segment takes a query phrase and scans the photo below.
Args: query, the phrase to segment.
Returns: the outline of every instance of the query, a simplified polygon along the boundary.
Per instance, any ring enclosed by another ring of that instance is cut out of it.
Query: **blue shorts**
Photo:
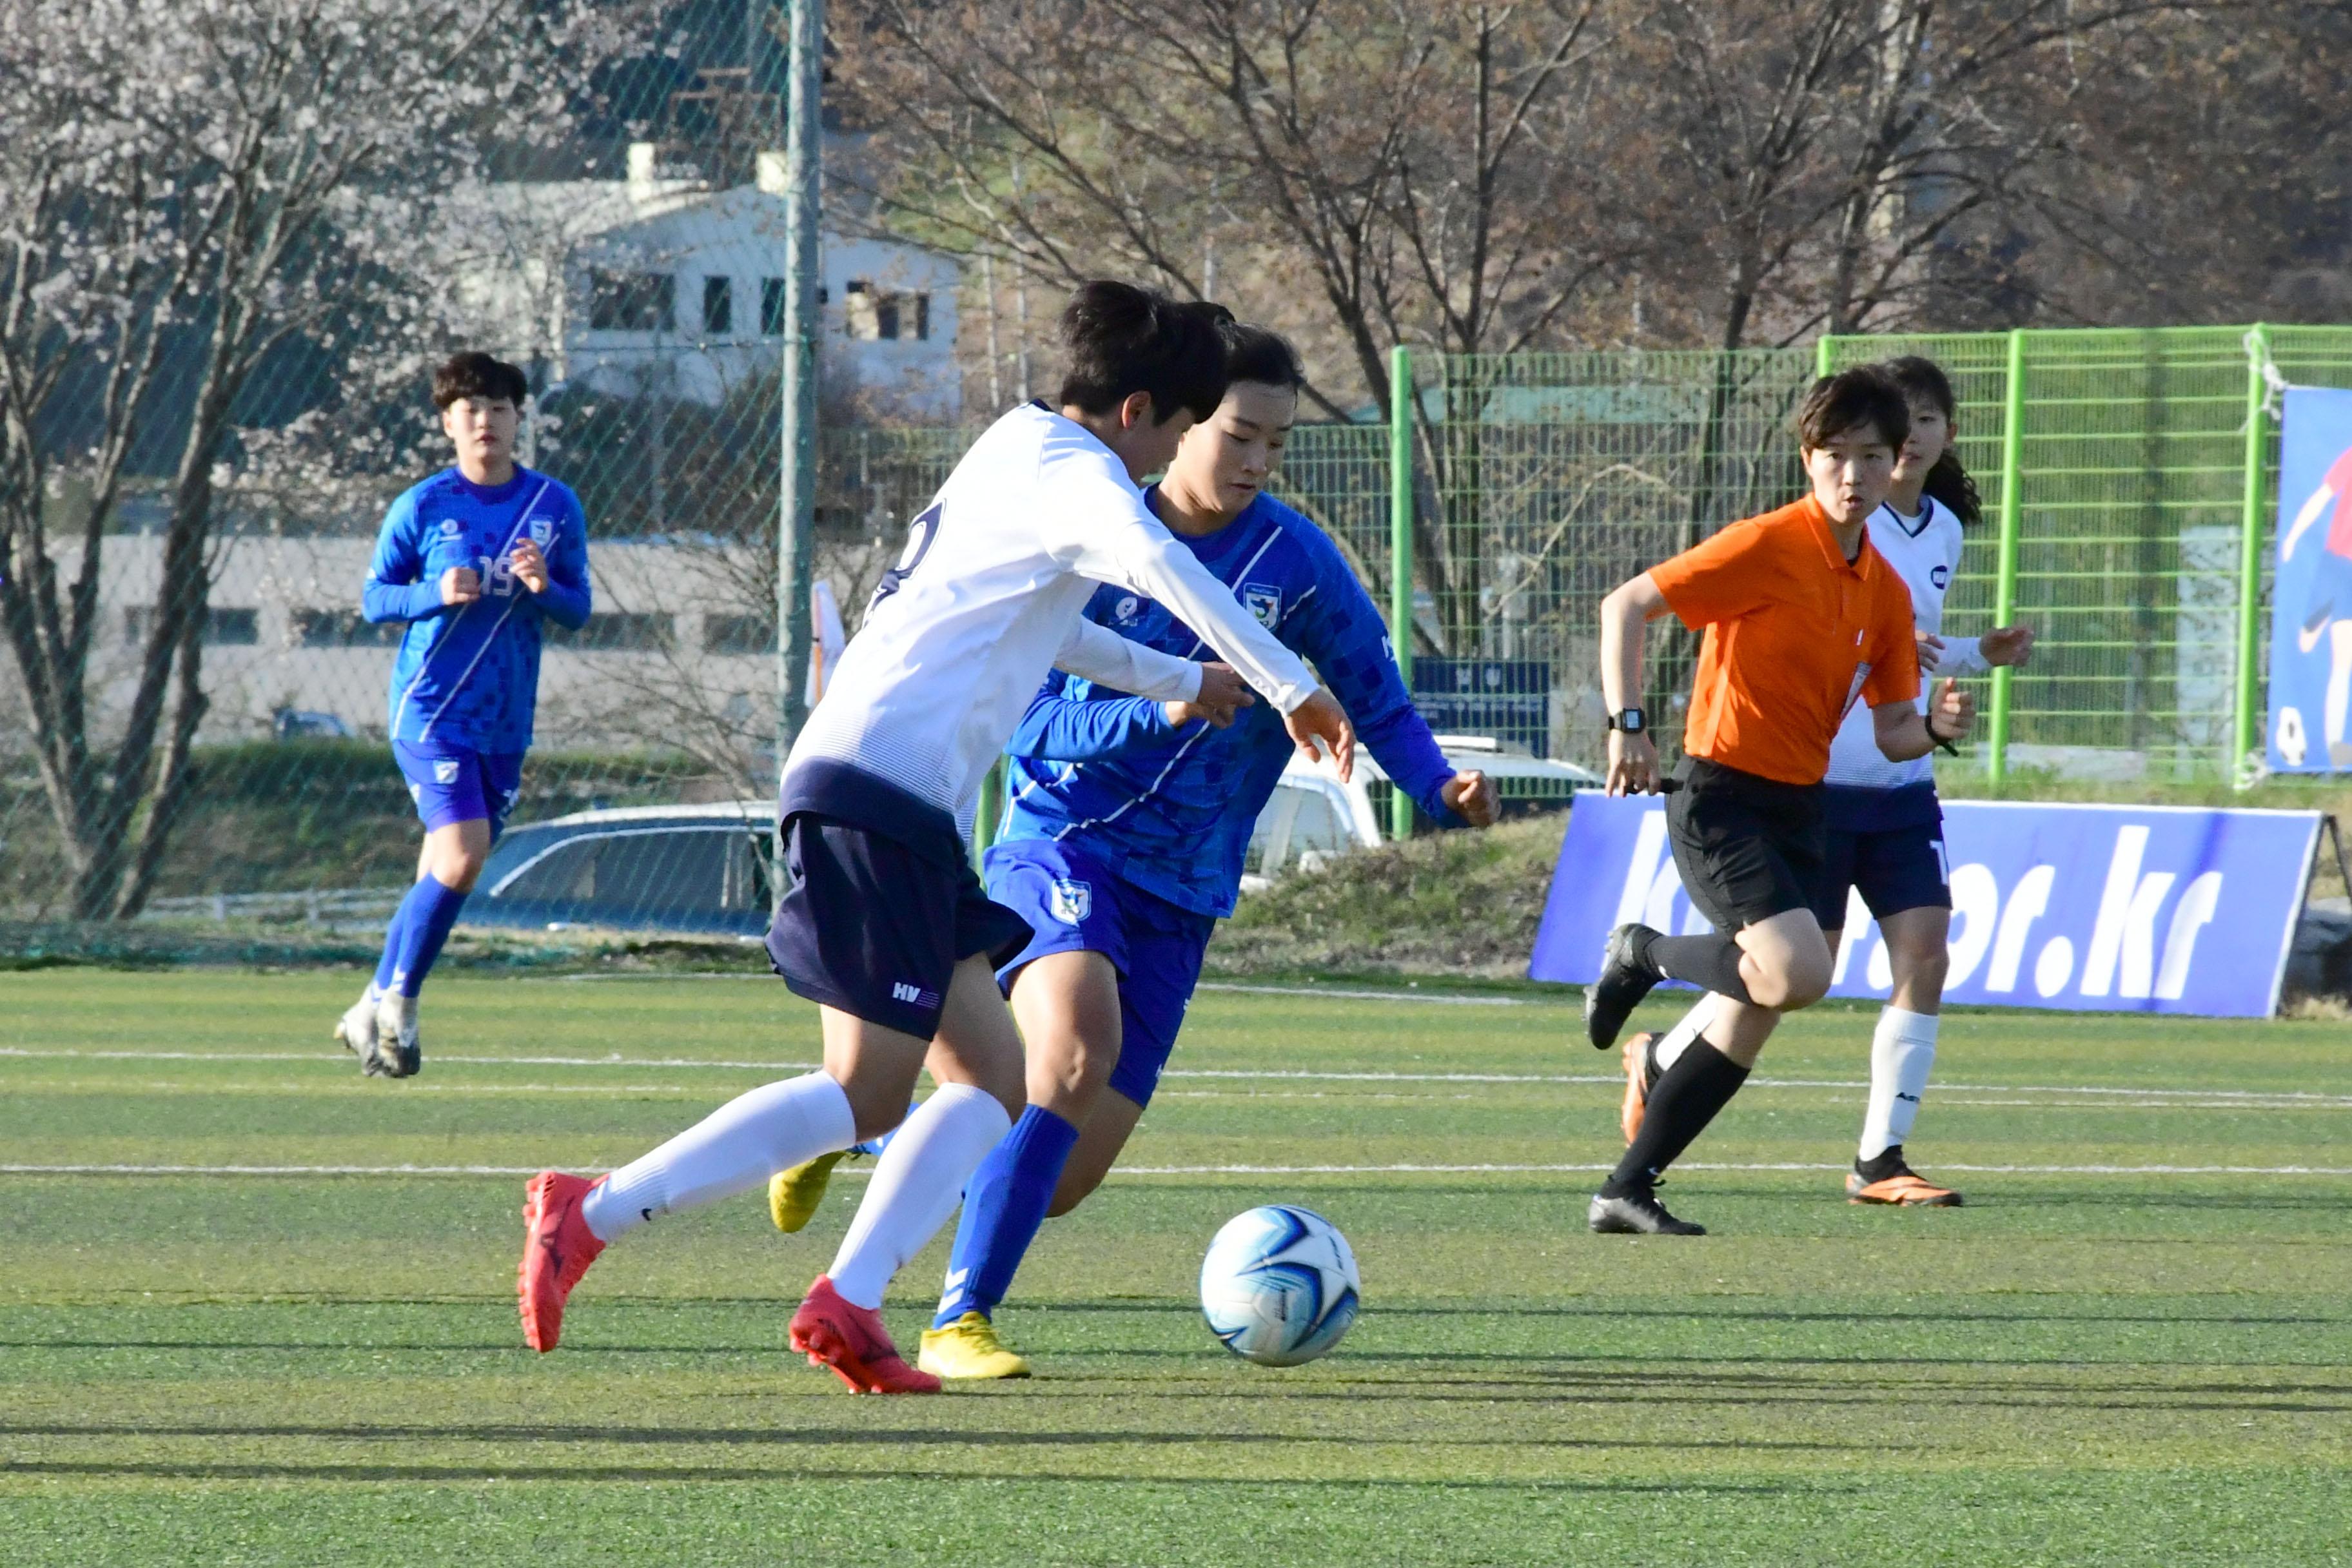
[[[1015,912],[991,901],[981,888],[954,818],[872,773],[822,759],[793,765],[784,776],[781,803],[785,845],[783,892],[765,942],[772,967],[797,995],[925,1041],[935,1037],[954,970],[961,961],[980,953],[1000,966],[1029,939],[1030,929]]]
[[[1845,924],[1850,889],[1858,891],[1873,917],[1879,920],[1912,908],[1951,908],[1941,815],[1936,820],[1881,830],[1827,829],[1825,859],[1814,886],[1813,911],[1824,931],[1839,930]]]
[[[502,832],[505,817],[512,807],[519,787],[523,753],[484,753],[457,748],[422,750],[394,740],[392,749],[426,831],[473,819],[488,821],[493,840]]]
[[[1080,847],[1039,838],[1001,843],[987,853],[984,866],[989,897],[1026,918],[1036,934],[998,973],[1007,992],[1020,968],[1050,953],[1084,951],[1103,953],[1119,973],[1122,1047],[1108,1086],[1139,1106],[1148,1105],[1175,1046],[1216,920],[1184,909],[1121,879]]]

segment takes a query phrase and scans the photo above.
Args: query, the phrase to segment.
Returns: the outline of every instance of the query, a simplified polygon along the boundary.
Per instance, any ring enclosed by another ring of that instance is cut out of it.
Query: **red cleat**
[[[519,1307],[526,1342],[540,1353],[553,1350],[559,1342],[563,1311],[569,1294],[605,1247],[587,1226],[582,1212],[583,1197],[604,1179],[594,1181],[554,1171],[544,1171],[528,1182],[523,1214],[526,1223],[526,1243],[518,1271]]]
[[[805,1352],[811,1363],[830,1368],[853,1392],[877,1394],[924,1394],[940,1392],[941,1380],[908,1364],[898,1352],[877,1311],[859,1307],[840,1297],[827,1276],[820,1275],[790,1322],[789,1342],[793,1349]]]

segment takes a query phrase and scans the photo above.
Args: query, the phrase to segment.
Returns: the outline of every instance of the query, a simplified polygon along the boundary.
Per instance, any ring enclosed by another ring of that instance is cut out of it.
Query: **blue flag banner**
[[[2273,772],[2326,773],[2352,771],[2352,737],[2347,731],[2347,701],[2352,699],[2352,390],[2288,388],[2284,402],[2269,690],[2267,763]]]
[[[2273,1014],[2324,818],[2318,812],[1950,801],[1943,806],[1954,910],[1947,1002],[2046,1008],[2258,1017]],[[1535,980],[1585,984],[1596,977],[1606,932],[1626,921],[1679,932],[1708,929],[1685,895],[1670,851],[1661,797],[1577,795],[1528,972]],[[1854,998],[1886,997],[1892,984],[1884,942],[1858,897],[1851,895],[1831,994]]]

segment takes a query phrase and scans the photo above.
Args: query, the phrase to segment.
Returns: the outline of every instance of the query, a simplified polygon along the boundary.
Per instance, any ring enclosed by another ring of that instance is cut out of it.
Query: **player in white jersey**
[[[1856,1162],[1845,1183],[1854,1203],[1939,1207],[1960,1204],[1958,1193],[1922,1179],[1906,1163],[1904,1144],[1916,1118],[1935,1054],[1951,908],[1940,811],[1929,757],[1890,762],[1876,745],[1870,714],[1856,705],[1835,735],[1825,781],[1826,878],[1816,892],[1815,911],[1832,952],[1837,952],[1854,896],[1879,922],[1893,973],[1892,993],[1874,1032],[1870,1096]],[[1961,557],[1964,525],[1979,521],[1977,489],[1954,455],[1956,401],[1947,376],[1929,359],[1905,356],[1881,366],[1904,391],[1911,411],[1911,432],[1898,459],[1888,500],[1870,520],[1870,543],[1902,576],[1910,591],[1922,673],[1948,677],[1986,673],[1995,665],[2023,666],[2031,656],[2034,633],[2023,626],[2000,627],[1976,638],[1942,634],[1944,600]],[[1716,999],[1704,995],[1666,1035],[1636,1034],[1623,1047],[1627,1080],[1621,1121],[1629,1144],[1641,1125],[1649,1088],[1706,1024]]]
[[[1068,363],[1057,409],[1034,404],[1004,415],[971,448],[915,525],[782,769],[780,806],[784,890],[766,944],[777,973],[822,1009],[824,1068],[743,1094],[660,1147],[595,1182],[550,1170],[528,1184],[519,1297],[527,1342],[542,1352],[557,1343],[567,1294],[605,1246],[649,1220],[764,1184],[773,1173],[896,1128],[841,1251],[857,1268],[817,1279],[791,1323],[791,1342],[860,1392],[930,1392],[939,1382],[903,1363],[877,1314],[887,1280],[943,1220],[1024,1099],[1022,1046],[992,972],[1033,938],[1025,921],[986,897],[971,868],[966,841],[982,781],[1051,667],[1142,696],[1233,709],[1262,692],[1303,750],[1328,745],[1346,774],[1354,737],[1332,695],[1151,515],[1136,481],[1167,465],[1186,428],[1215,411],[1225,387],[1218,310],[1122,284],[1094,281],[1079,289],[1061,319]],[[1100,582],[1175,606],[1232,668],[1204,665],[1129,643],[1080,615]],[[910,1113],[909,1096],[925,1066],[939,1088]]]

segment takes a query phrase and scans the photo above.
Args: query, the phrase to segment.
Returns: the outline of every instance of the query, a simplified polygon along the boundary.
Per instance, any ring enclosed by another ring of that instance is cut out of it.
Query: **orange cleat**
[[[1621,1109],[1621,1127],[1626,1143],[1630,1146],[1638,1133],[1644,1116],[1647,1096],[1655,1078],[1649,1051],[1660,1036],[1644,1030],[1631,1037],[1624,1042],[1622,1052],[1626,1085]]]
[[[559,1342],[565,1304],[572,1290],[605,1246],[589,1228],[582,1214],[583,1199],[603,1178],[594,1181],[554,1171],[543,1171],[528,1183],[523,1215],[526,1221],[526,1243],[518,1271],[519,1307],[526,1342],[541,1354],[554,1349]]]
[[[924,1394],[940,1391],[940,1379],[907,1364],[897,1351],[877,1311],[856,1306],[840,1296],[828,1278],[820,1274],[791,1321],[788,1339],[793,1349],[804,1352],[812,1364],[828,1367],[854,1392],[864,1394]]]
[[[1875,1181],[1865,1181],[1859,1172],[1849,1172],[1844,1182],[1850,1203],[1902,1206],[1961,1206],[1963,1200],[1958,1192],[1932,1184],[1906,1167]]]

